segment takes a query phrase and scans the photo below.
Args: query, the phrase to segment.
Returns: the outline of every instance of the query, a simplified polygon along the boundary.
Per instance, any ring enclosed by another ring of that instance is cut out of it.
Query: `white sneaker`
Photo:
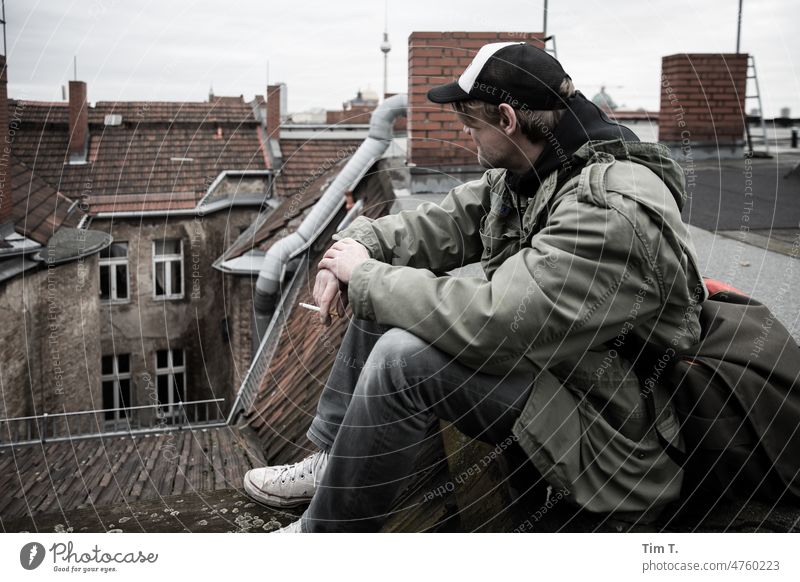
[[[244,479],[244,490],[253,499],[268,506],[282,508],[295,507],[310,502],[323,475],[328,461],[328,451],[320,451],[295,464],[253,469],[246,473]]]

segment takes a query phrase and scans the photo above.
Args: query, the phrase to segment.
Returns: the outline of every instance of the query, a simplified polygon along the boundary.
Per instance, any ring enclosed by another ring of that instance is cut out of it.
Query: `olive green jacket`
[[[556,191],[556,173],[547,177],[525,208],[505,184],[505,170],[488,170],[481,179],[454,188],[440,205],[422,204],[417,209],[373,220],[359,218],[335,238],[352,237],[368,248],[371,258],[355,269],[347,292],[355,316],[406,329],[478,371],[495,374],[529,370],[534,386],[513,433],[543,477],[577,503],[593,511],[642,513],[678,497],[683,473],[664,454],[648,422],[642,397],[653,385],[641,386],[626,360],[616,349],[629,334],[675,350],[686,348],[699,339],[698,306],[706,297],[696,258],[680,209],[685,200],[683,172],[662,145],[610,141],[586,143],[575,155],[586,167]],[[660,430],[668,439],[678,439],[676,420],[659,389],[654,390]],[[480,260],[487,279],[445,276],[445,271]]]

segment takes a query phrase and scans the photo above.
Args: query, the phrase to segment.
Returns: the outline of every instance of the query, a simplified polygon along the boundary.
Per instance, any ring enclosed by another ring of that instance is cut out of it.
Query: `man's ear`
[[[503,103],[498,106],[500,115],[500,120],[499,124],[504,133],[508,136],[510,136],[514,134],[518,127],[518,123],[516,113],[512,107],[505,103]]]

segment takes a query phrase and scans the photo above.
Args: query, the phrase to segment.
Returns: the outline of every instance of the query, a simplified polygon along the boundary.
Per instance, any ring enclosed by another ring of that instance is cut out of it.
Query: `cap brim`
[[[472,97],[461,88],[457,82],[453,82],[448,84],[435,87],[429,90],[426,97],[431,101],[437,103],[447,103],[472,99]]]

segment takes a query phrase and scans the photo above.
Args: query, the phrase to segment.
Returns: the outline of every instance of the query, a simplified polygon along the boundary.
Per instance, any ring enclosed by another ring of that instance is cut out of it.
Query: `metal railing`
[[[165,404],[158,403],[149,405],[59,413],[0,419],[0,448],[9,446],[105,436],[114,436],[149,433],[224,425],[223,398]]]

